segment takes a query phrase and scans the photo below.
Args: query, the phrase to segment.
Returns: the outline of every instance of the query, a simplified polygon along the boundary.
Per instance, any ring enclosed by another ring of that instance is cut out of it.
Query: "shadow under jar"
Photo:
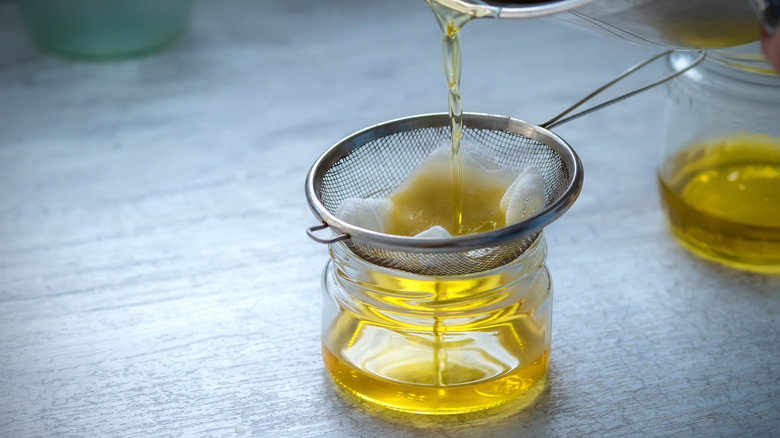
[[[764,272],[780,272],[780,77],[764,62],[757,43],[730,49],[714,51],[698,66],[669,83],[666,115],[666,131],[658,173],[661,200],[674,236],[683,246],[702,257],[736,268]],[[669,65],[672,70],[690,61],[693,54],[678,52],[669,56]]]
[[[326,367],[335,381],[354,395],[395,410],[428,414],[451,414],[480,410],[506,402],[524,393],[545,374],[549,362],[552,307],[552,286],[550,274],[545,265],[547,247],[541,232],[536,240],[522,256],[503,266],[479,273],[453,276],[435,276],[419,275],[375,265],[355,255],[341,242],[330,245],[331,258],[323,273],[323,356]]]

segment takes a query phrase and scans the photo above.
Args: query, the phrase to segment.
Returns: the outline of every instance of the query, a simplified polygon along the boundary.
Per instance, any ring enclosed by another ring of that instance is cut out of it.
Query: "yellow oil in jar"
[[[549,348],[536,360],[523,368],[517,369],[503,376],[470,384],[453,385],[442,387],[431,385],[403,383],[377,377],[336,358],[327,348],[323,347],[323,356],[326,367],[336,382],[351,393],[361,398],[392,409],[415,413],[432,414],[450,414],[470,412],[485,409],[502,404],[514,399],[528,390],[545,374],[549,359]],[[431,367],[423,363],[405,363],[397,362],[398,372],[412,376],[420,376],[424,380]],[[451,370],[446,374],[453,379],[468,381],[468,379],[483,375],[488,371],[473,367]]]
[[[744,136],[729,137],[704,144],[697,144],[683,151],[669,161],[659,177],[661,198],[675,237],[687,248],[708,259],[741,269],[768,272],[780,272],[780,139],[761,136]]]
[[[549,273],[538,265],[547,251],[541,241],[531,249],[529,258],[503,270],[499,268],[490,275],[434,278],[408,275],[389,269],[366,270],[366,261],[351,267],[337,253],[326,272],[326,282],[339,282],[345,293],[339,298],[325,303],[332,306],[335,316],[325,327],[323,339],[323,360],[334,381],[349,392],[361,398],[395,410],[427,414],[454,414],[486,409],[516,398],[524,393],[545,375],[549,360],[552,295]]]
[[[730,47],[749,43],[755,41],[759,38],[759,33],[756,20],[705,21],[693,19],[666,24],[664,30],[664,38],[683,47],[707,49],[725,47]]]

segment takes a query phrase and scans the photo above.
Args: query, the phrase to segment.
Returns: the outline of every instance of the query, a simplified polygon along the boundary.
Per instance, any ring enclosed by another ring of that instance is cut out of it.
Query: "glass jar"
[[[323,275],[322,337],[324,362],[333,379],[348,391],[364,399],[396,410],[428,414],[451,414],[485,409],[513,399],[526,391],[545,374],[549,362],[552,301],[552,282],[545,263],[547,251],[545,240],[541,232],[534,244],[521,256],[508,264],[492,270],[468,275],[443,277],[423,276],[378,266],[356,256],[341,242],[330,245],[330,258]]]
[[[701,256],[736,268],[766,272],[780,272],[780,78],[763,60],[756,43],[736,48],[710,52],[700,65],[669,83],[665,125],[665,136],[658,172],[661,200],[674,236],[684,247]],[[688,64],[695,54],[679,52],[669,56],[669,67],[673,70]]]

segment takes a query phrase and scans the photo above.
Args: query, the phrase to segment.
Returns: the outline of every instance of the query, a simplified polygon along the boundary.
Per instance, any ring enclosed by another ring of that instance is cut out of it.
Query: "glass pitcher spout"
[[[454,0],[432,0],[435,2],[475,18],[483,17],[509,19],[530,18],[546,16],[589,30],[648,46],[657,46],[674,49],[715,49],[745,44],[758,40],[764,11],[769,7],[771,2],[767,0],[556,0],[549,1]]]

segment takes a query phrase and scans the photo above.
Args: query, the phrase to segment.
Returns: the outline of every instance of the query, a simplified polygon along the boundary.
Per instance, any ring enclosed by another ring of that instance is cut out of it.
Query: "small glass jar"
[[[521,256],[508,264],[492,270],[469,275],[440,277],[416,275],[375,265],[355,255],[342,242],[331,244],[329,261],[323,275],[322,337],[324,362],[333,379],[348,391],[364,399],[392,409],[423,414],[450,414],[481,410],[506,402],[525,392],[545,374],[549,362],[552,307],[552,282],[545,263],[547,251],[545,240],[541,232],[534,244]]]
[[[661,200],[674,236],[684,247],[705,258],[737,268],[765,272],[780,272],[780,77],[763,61],[758,43],[711,52],[701,64],[669,83],[665,125],[665,136],[658,172]],[[677,52],[668,58],[670,69],[675,70],[689,63],[695,54]]]

